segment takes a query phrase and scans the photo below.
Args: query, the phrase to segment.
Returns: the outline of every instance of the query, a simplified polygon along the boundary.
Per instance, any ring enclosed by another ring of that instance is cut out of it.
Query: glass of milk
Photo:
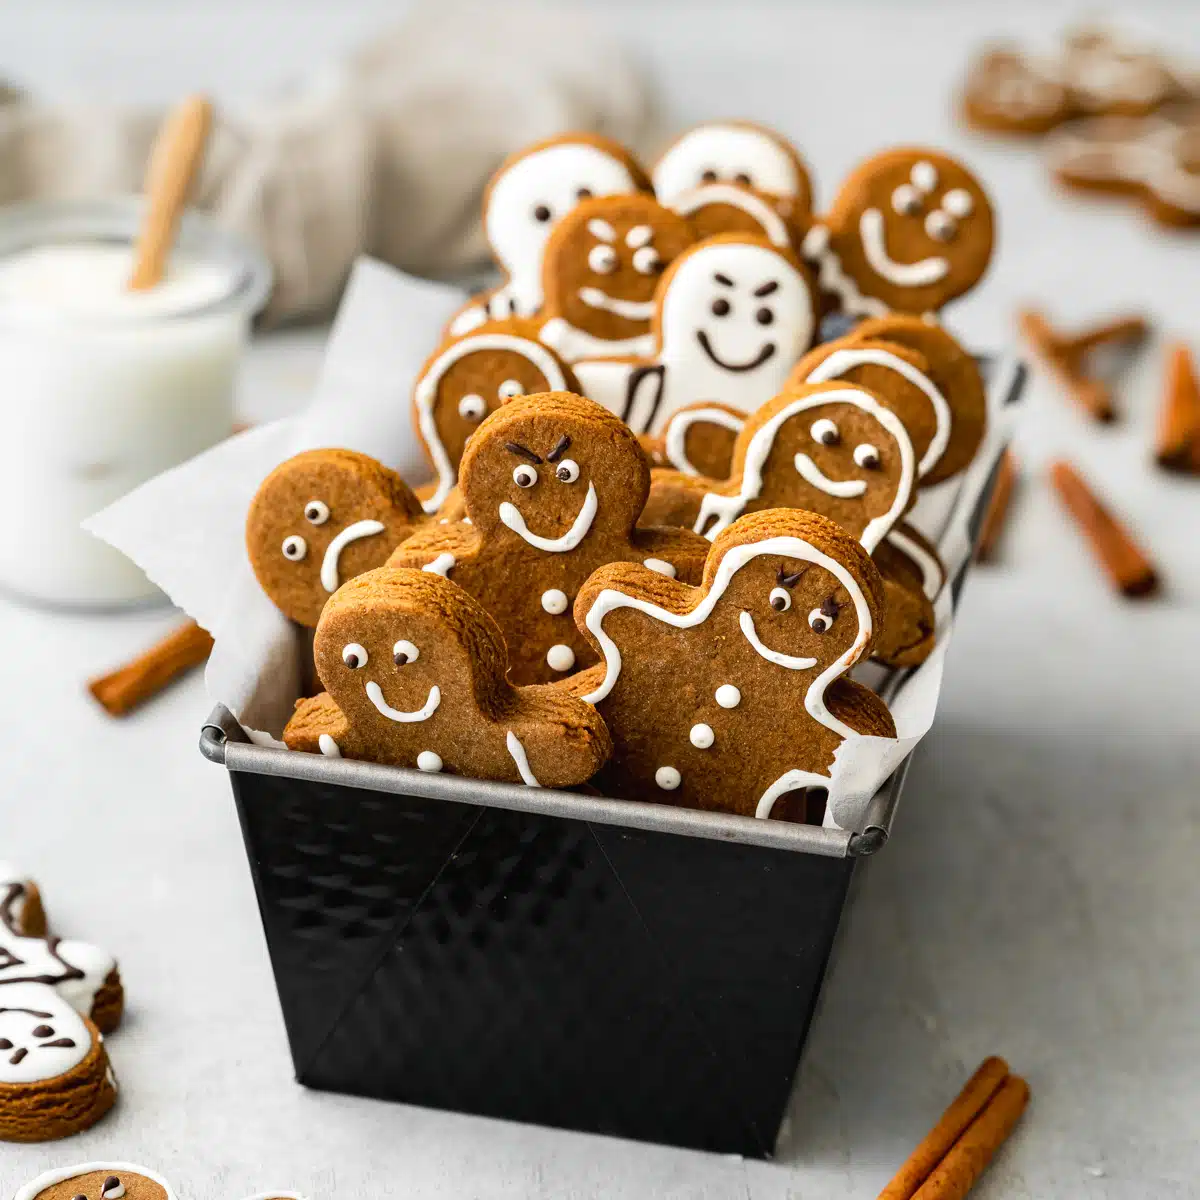
[[[140,197],[100,201],[47,203],[0,209],[0,474],[6,496],[7,519],[0,521],[0,588],[34,600],[70,606],[112,606],[152,599],[160,593],[127,558],[80,528],[80,522],[146,480],[228,437],[232,429],[235,375],[253,317],[268,296],[271,270],[259,251],[195,213],[185,214],[163,281],[154,289],[133,293],[126,288],[133,264],[132,244],[143,211]]]

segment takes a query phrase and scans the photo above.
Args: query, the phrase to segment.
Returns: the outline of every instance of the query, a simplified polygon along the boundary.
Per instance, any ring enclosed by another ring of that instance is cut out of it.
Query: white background
[[[1200,481],[1165,478],[1147,460],[1163,365],[1158,340],[1129,374],[1116,427],[1094,428],[1040,380],[1018,444],[1025,473],[999,565],[979,570],[967,591],[938,726],[918,753],[892,841],[868,874],[799,1077],[779,1163],[750,1163],[307,1092],[294,1084],[227,781],[194,748],[208,704],[197,676],[124,723],[103,716],[81,684],[151,642],[175,620],[163,610],[113,617],[49,614],[0,599],[0,720],[9,733],[0,778],[0,851],[38,876],[60,930],[102,942],[119,953],[130,999],[130,1017],[110,1045],[124,1088],[119,1112],[69,1144],[0,1148],[0,1197],[48,1166],[95,1158],[139,1159],[172,1179],[184,1200],[229,1200],[270,1187],[301,1189],[314,1199],[395,1197],[863,1197],[874,1195],[982,1056],[998,1051],[1031,1080],[1034,1103],[979,1192],[980,1197],[1200,1197],[1200,709],[1194,693],[1200,646]],[[1072,12],[1053,4],[737,4],[596,6],[596,17],[636,45],[679,123],[724,114],[767,120],[794,138],[814,165],[822,201],[848,166],[888,142],[926,140],[966,155],[988,182],[1002,211],[1002,251],[987,282],[950,320],[976,346],[995,347],[1011,339],[1013,307],[1032,298],[1067,323],[1127,309],[1150,314],[1159,336],[1200,338],[1200,237],[1158,234],[1129,207],[1068,199],[1052,190],[1033,152],[970,138],[954,127],[949,95],[971,48],[991,33],[1050,39]],[[0,6],[0,71],[44,94],[163,101],[200,86],[229,101],[255,94],[356,44],[403,9],[385,3],[44,1]],[[1057,453],[1074,458],[1142,535],[1166,577],[1163,597],[1135,603],[1113,598],[1044,483],[1042,465]],[[257,419],[301,404],[319,361],[320,332],[278,334],[256,347],[243,384],[243,412]],[[1200,56],[1200,6],[1138,5],[1138,15],[1176,48]]]

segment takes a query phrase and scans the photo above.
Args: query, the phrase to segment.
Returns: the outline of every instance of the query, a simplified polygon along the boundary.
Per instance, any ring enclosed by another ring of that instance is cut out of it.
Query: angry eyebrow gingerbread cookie
[[[272,471],[253,498],[246,525],[246,543],[251,565],[264,592],[287,617],[303,626],[315,627],[324,603],[344,581],[383,563],[394,547],[427,522],[422,504],[399,476],[367,455],[345,449],[311,450],[293,456]]]
[[[793,255],[751,235],[731,234],[707,239],[683,252],[664,275],[657,292],[654,322],[655,352],[646,358],[625,360],[584,360],[575,364],[576,374],[587,395],[605,405],[640,433],[659,434],[674,411],[699,401],[716,401],[748,413],[779,391],[796,359],[813,343],[817,321],[816,289],[810,276]]]
[[[24,1186],[13,1200],[176,1200],[175,1193],[165,1179],[147,1168],[124,1162],[94,1162],[48,1171]]]
[[[718,538],[710,550],[701,587],[691,587],[634,565],[614,564],[599,571],[586,583],[575,604],[575,618],[603,656],[603,663],[575,680],[609,725],[615,753],[596,783],[609,795],[770,818],[783,796],[812,786],[829,788],[832,800],[838,785],[838,753],[843,741],[865,734],[894,738],[896,730],[884,703],[873,693],[843,676],[869,654],[884,605],[878,575],[864,549],[832,522],[808,512],[770,510],[743,517]]]
[[[959,161],[927,148],[900,148],[886,151],[860,164],[844,181],[829,212],[804,236],[804,257],[818,265],[820,288],[836,297],[843,311],[856,315],[883,316],[889,311],[918,314],[935,312],[974,286],[986,271],[993,249],[994,221],[990,201],[977,179]]]
[[[571,622],[570,605],[580,586],[597,567],[616,561],[635,561],[684,579],[698,579],[707,549],[705,540],[685,530],[635,529],[649,490],[650,467],[644,450],[627,426],[595,402],[564,392],[512,399],[485,420],[466,448],[460,468],[460,485],[469,523],[431,527],[405,542],[392,556],[389,564],[445,573],[479,601],[498,623],[508,644],[514,683],[536,683],[554,679],[593,660],[590,646]]]
[[[655,310],[654,295],[661,276],[673,260],[697,239],[689,222],[647,194],[632,194],[586,199],[558,223],[546,243],[543,266],[544,318],[539,337],[570,363],[581,358],[647,354],[652,349],[651,320]]]
[[[479,604],[453,582],[429,572],[384,567],[355,578],[332,597],[322,613],[314,643],[317,672],[328,691],[299,703],[283,734],[290,749],[537,786],[567,786],[585,782],[606,760],[611,742],[596,712],[554,684],[517,688],[507,682],[508,656],[500,630]]]
[[[439,347],[422,368],[413,389],[414,426],[437,476],[435,491],[422,503],[426,513],[437,513],[457,482],[458,467],[466,444],[484,418],[513,396],[551,391],[577,391],[579,385],[561,357],[539,340],[537,323],[514,318],[506,321],[493,321]]]

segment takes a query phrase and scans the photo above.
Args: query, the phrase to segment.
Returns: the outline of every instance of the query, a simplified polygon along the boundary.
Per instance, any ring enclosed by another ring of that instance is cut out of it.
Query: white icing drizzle
[[[739,624],[745,638],[758,654],[773,664],[792,670],[809,670],[818,663],[816,658],[786,655],[767,646],[759,637],[750,611],[742,611],[739,616]]]
[[[456,566],[456,558],[451,552],[441,552],[431,562],[424,565],[421,570],[425,572],[448,578],[450,570]]]
[[[794,458],[794,464],[797,471],[809,484],[836,498],[854,498],[864,495],[867,489],[867,482],[861,479],[835,480],[825,475],[811,458],[803,452],[797,452]]]
[[[641,357],[652,353],[654,344],[653,334],[649,332],[622,339],[609,340],[601,339],[571,324],[561,317],[554,317],[544,323],[539,332],[539,337],[544,344],[552,349],[568,364],[584,358],[624,357],[628,356]]]
[[[428,773],[437,773],[442,771],[444,763],[441,757],[434,751],[426,750],[419,753],[416,761],[418,770]]]
[[[649,321],[653,316],[655,308],[654,301],[634,301],[612,296],[597,287],[586,286],[579,289],[577,294],[582,302],[587,306],[633,320]]]
[[[139,1176],[156,1184],[163,1190],[165,1200],[177,1200],[176,1195],[169,1183],[160,1175],[145,1167],[125,1162],[88,1162],[64,1168],[56,1168],[46,1172],[29,1182],[17,1192],[13,1200],[34,1200],[44,1191],[56,1185],[85,1175],[101,1173],[118,1176]],[[273,1192],[268,1196],[292,1199],[293,1194]]]
[[[555,644],[548,649],[546,656],[547,665],[556,672],[564,672],[570,670],[575,665],[576,655],[569,645],[562,644]]]
[[[706,749],[711,747],[715,740],[715,735],[711,726],[705,723],[696,723],[689,732],[689,739],[692,745],[699,749]]]
[[[516,766],[521,779],[526,786],[535,787],[541,786],[531,770],[525,749],[515,733],[510,730],[506,736],[506,743],[508,751]]]
[[[325,734],[320,734],[318,741],[319,749],[321,754],[327,757],[336,758],[341,758],[342,756],[340,748],[337,742],[331,735]]]
[[[568,552],[577,547],[589,531],[598,509],[598,497],[593,483],[589,482],[587,494],[579,512],[570,529],[558,538],[548,538],[532,533],[528,528],[522,514],[511,502],[505,501],[499,505],[499,516],[502,523],[530,545],[547,552],[557,553]]]
[[[561,589],[549,589],[541,595],[541,606],[546,613],[553,615],[563,614],[568,609],[569,599]]]
[[[755,194],[735,185],[724,183],[712,183],[702,185],[683,193],[671,201],[670,207],[683,216],[689,216],[709,205],[724,204],[737,208],[748,215],[757,222],[770,242],[779,248],[790,248],[791,240],[787,225],[777,211]]]
[[[323,588],[330,594],[336,591],[340,583],[339,570],[340,553],[353,541],[383,533],[385,526],[377,520],[361,520],[346,527],[336,535],[327,548],[322,561],[320,580]]]
[[[383,696],[380,686],[374,681],[368,681],[365,686],[366,693],[373,705],[380,714],[395,722],[402,723],[422,722],[432,716],[439,706],[441,695],[439,687],[435,685],[431,686],[425,703],[419,710],[409,711],[398,710],[389,706]]]
[[[870,414],[895,441],[901,458],[901,471],[892,505],[885,513],[871,519],[866,525],[858,541],[870,553],[906,511],[915,482],[915,455],[906,429],[897,416],[860,388],[848,386],[799,397],[781,409],[754,434],[746,448],[740,489],[735,496],[724,496],[714,492],[705,493],[694,529],[712,540],[744,511],[746,505],[761,494],[764,483],[762,471],[779,431],[787,420],[801,413],[826,404],[843,402],[851,404]],[[709,528],[705,527],[714,517],[716,522]]]
[[[810,228],[803,241],[802,252],[806,260],[817,266],[819,289],[836,296],[842,309],[848,314],[877,317],[887,315],[889,310],[886,304],[874,297],[863,295],[855,280],[844,271],[840,259],[830,244],[830,234],[827,227],[817,224]]]
[[[732,709],[738,707],[741,701],[741,692],[737,687],[731,684],[724,684],[717,687],[714,697],[717,704],[724,709]]]
[[[889,283],[899,287],[918,287],[929,286],[941,281],[950,272],[950,262],[944,256],[930,256],[913,263],[900,263],[890,257],[886,245],[885,217],[880,209],[872,207],[865,210],[860,216],[859,233],[866,259],[874,272]]]
[[[686,453],[686,437],[692,425],[698,423],[713,424],[736,433],[744,426],[745,418],[720,408],[698,408],[682,410],[674,414],[666,428],[664,443],[664,448],[668,461],[679,470],[691,476],[698,476],[702,473],[688,460]]]
[[[654,558],[648,558],[643,561],[643,565],[649,569],[674,580],[677,576],[677,570],[675,566],[665,560]]]
[[[921,573],[923,592],[930,601],[936,599],[944,582],[943,570],[936,557],[929,553],[918,541],[899,529],[894,529],[887,534],[886,541],[916,565]]]
[[[494,350],[514,352],[529,361],[546,378],[548,391],[568,391],[566,380],[558,360],[540,343],[510,334],[486,333],[463,338],[449,346],[426,370],[413,389],[419,429],[432,459],[438,482],[436,490],[422,505],[426,513],[437,512],[457,481],[457,474],[438,432],[434,410],[438,386],[448,369],[467,355]]]

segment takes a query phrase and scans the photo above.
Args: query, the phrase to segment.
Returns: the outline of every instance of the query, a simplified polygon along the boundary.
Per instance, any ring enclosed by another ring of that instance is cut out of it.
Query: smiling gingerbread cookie
[[[428,521],[419,500],[397,474],[365,454],[347,450],[332,449],[301,452],[278,466],[261,485],[251,505],[246,524],[246,542],[251,566],[265,593],[285,615],[302,626],[315,627],[325,601],[346,580],[384,563],[393,548]]]
[[[453,582],[429,572],[384,567],[358,577],[338,590],[325,607],[313,643],[318,673],[328,691],[300,702],[283,735],[290,749],[535,786],[568,786],[584,782],[603,764],[611,748],[606,729],[595,711],[554,684],[517,688],[507,682],[508,656],[500,630],[479,604]]]
[[[934,313],[975,285],[987,270],[993,249],[994,225],[992,206],[980,183],[959,161],[926,148],[897,148],[882,153],[860,164],[844,181],[829,212],[804,237],[804,256],[817,266],[822,290],[836,297],[841,309],[852,315],[882,316],[889,311],[918,314]]]
[[[389,564],[445,573],[478,600],[500,626],[509,646],[513,682],[536,683],[557,678],[593,660],[590,646],[571,622],[570,605],[580,586],[596,568],[613,561],[635,561],[685,579],[698,579],[708,547],[705,540],[685,530],[635,529],[649,490],[650,466],[644,450],[627,426],[595,402],[565,392],[515,398],[486,419],[468,445],[460,467],[460,485],[469,523],[430,526],[398,548]]]
[[[176,1200],[174,1191],[164,1178],[147,1168],[124,1162],[93,1162],[49,1171],[36,1178],[19,1190],[14,1200]]]
[[[586,358],[647,354],[652,348],[651,324],[656,287],[666,268],[697,239],[689,222],[648,195],[633,194],[595,198],[580,203],[553,230],[545,247],[543,273],[545,319],[538,336],[568,362]]]
[[[878,575],[862,546],[832,522],[808,512],[770,510],[742,517],[712,544],[701,587],[691,587],[634,565],[615,564],[598,571],[580,591],[574,615],[603,657],[603,663],[576,678],[576,685],[605,718],[613,738],[614,755],[596,782],[608,795],[767,818],[782,814],[782,798],[811,786],[838,790],[838,752],[844,741],[865,734],[894,738],[896,730],[884,703],[844,675],[869,654],[884,606]]]
[[[426,513],[438,513],[457,481],[458,467],[465,445],[485,417],[513,396],[551,391],[578,391],[578,385],[570,369],[555,352],[539,341],[537,323],[514,318],[506,321],[493,321],[439,347],[421,369],[413,389],[413,411],[415,428],[437,477],[434,491],[422,502]]]
[[[605,405],[639,432],[659,434],[674,411],[701,400],[716,401],[748,413],[779,391],[791,367],[812,342],[818,321],[815,287],[806,269],[788,252],[750,235],[731,234],[710,238],[691,247],[677,258],[658,285],[654,322],[655,352],[647,358],[624,360],[585,360],[575,364],[576,374],[587,395]]]

